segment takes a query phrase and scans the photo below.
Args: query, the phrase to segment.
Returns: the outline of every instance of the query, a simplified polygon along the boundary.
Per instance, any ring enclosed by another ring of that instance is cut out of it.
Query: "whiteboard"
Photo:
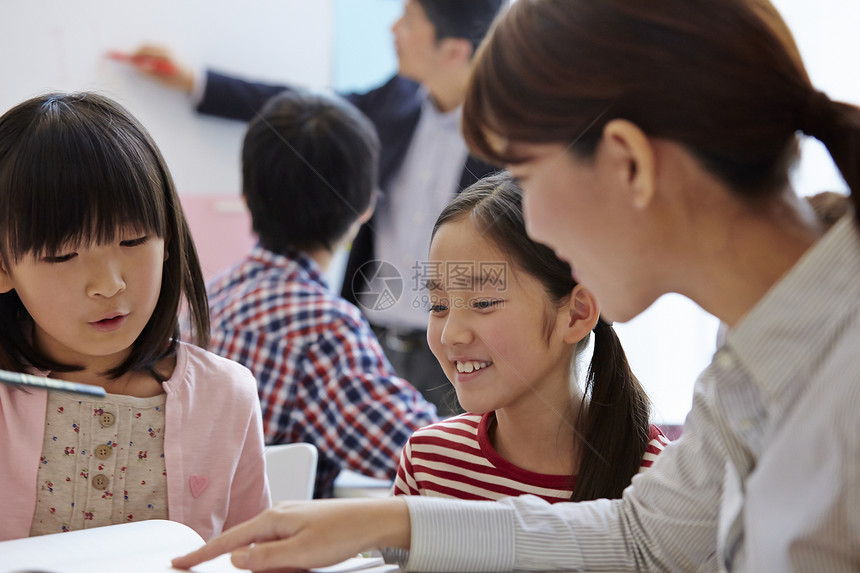
[[[265,81],[294,82],[311,87],[331,86],[333,51],[333,0],[151,0],[132,2],[124,0],[78,0],[74,2],[13,0],[0,0],[0,113],[30,97],[49,91],[95,90],[113,98],[129,109],[149,130],[164,155],[181,195],[238,195],[240,191],[240,147],[245,127],[244,123],[202,116],[194,112],[188,96],[165,88],[140,76],[127,66],[104,58],[106,50],[132,51],[142,42],[159,43],[170,47],[182,61]]]

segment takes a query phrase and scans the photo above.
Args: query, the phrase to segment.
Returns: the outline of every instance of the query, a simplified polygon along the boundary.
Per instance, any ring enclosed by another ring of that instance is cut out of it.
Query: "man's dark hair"
[[[435,28],[437,40],[448,38],[463,38],[470,41],[474,52],[487,33],[494,19],[502,6],[507,4],[507,0],[417,0],[424,10],[428,18]]]
[[[242,157],[243,193],[252,217],[252,226],[263,248],[282,254],[291,254],[325,248],[330,250],[347,232],[360,215],[372,205],[376,191],[379,144],[375,129],[369,120],[350,103],[336,95],[302,90],[290,90],[272,98],[249,126],[244,139]]]

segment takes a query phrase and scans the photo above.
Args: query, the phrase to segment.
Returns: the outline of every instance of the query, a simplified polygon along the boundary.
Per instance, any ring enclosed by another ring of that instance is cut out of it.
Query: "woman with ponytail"
[[[393,492],[399,495],[420,495],[477,500],[492,500],[529,493],[551,502],[619,497],[635,473],[650,466],[668,441],[656,427],[649,424],[649,400],[629,367],[623,348],[611,325],[600,318],[600,310],[592,292],[573,281],[570,267],[548,248],[529,239],[524,224],[520,190],[507,172],[481,179],[452,200],[437,219],[431,238],[428,281],[430,304],[428,344],[457,392],[458,400],[466,413],[416,431],[404,448]],[[593,332],[593,354],[582,389],[576,379],[576,359],[589,345]]]
[[[373,503],[281,508],[236,528],[195,557],[240,548],[239,557],[256,570],[279,565],[312,566],[378,544],[411,549],[405,568],[420,571],[588,570],[841,572],[860,570],[860,193],[860,109],[831,99],[811,84],[789,30],[768,0],[518,0],[498,21],[476,55],[463,112],[464,135],[473,152],[508,168],[522,186],[526,225],[530,235],[570,263],[577,281],[596,295],[606,320],[625,321],[639,314],[664,293],[682,293],[728,326],[724,342],[697,382],[682,437],[665,448],[650,470],[636,477],[620,499],[551,504],[530,495],[485,502],[399,496]],[[823,142],[847,183],[854,208],[827,230],[790,186],[789,173],[797,158],[799,133]]]

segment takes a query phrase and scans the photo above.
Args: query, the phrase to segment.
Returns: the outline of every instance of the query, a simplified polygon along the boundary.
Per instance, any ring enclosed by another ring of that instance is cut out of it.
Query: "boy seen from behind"
[[[245,258],[209,283],[212,330],[210,350],[246,365],[257,377],[266,444],[310,442],[319,449],[319,462],[314,497],[331,497],[334,479],[342,468],[378,478],[394,479],[401,449],[413,431],[437,420],[436,410],[412,385],[396,376],[368,324],[356,307],[331,292],[322,277],[339,246],[350,240],[372,212],[377,187],[378,139],[372,123],[347,101],[335,95],[296,90],[273,97],[249,125],[242,150],[243,196],[248,206],[258,243]]]

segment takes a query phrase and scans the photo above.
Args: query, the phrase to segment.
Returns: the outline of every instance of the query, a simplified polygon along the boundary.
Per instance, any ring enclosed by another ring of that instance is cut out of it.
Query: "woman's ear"
[[[569,344],[576,344],[590,333],[597,323],[600,316],[599,306],[592,292],[581,285],[576,285],[571,292],[563,319],[567,321],[562,327],[564,341]]]
[[[634,123],[620,118],[608,122],[604,128],[602,141],[603,151],[613,167],[619,183],[628,191],[631,203],[638,211],[647,208],[654,198],[656,185],[655,154],[649,137]]]

